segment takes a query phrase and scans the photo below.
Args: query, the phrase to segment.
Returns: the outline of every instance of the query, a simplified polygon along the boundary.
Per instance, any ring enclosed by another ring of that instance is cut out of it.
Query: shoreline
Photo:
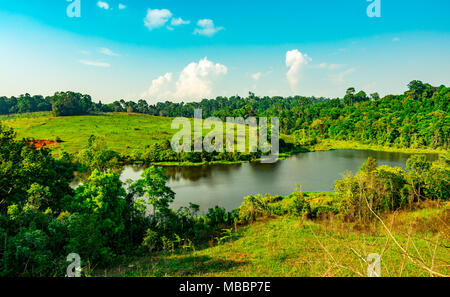
[[[324,140],[315,145],[298,149],[290,152],[281,153],[277,161],[283,161],[295,155],[303,153],[339,150],[368,150],[378,152],[385,152],[409,154],[422,154],[441,155],[446,153],[446,150],[441,149],[423,148],[399,148],[377,145],[365,144],[355,141],[349,141],[333,140],[327,139],[329,140]],[[182,167],[189,167],[221,165],[235,165],[249,163],[258,162],[262,159],[256,159],[252,161],[217,161],[196,163],[188,162],[155,162],[147,164],[141,163],[126,163],[122,166],[152,166],[173,167],[177,166]]]

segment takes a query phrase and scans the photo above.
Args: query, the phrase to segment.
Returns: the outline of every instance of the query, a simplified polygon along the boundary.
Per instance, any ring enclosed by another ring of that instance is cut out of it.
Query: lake
[[[189,202],[200,205],[201,213],[204,213],[207,209],[218,205],[230,210],[240,206],[244,197],[253,194],[262,194],[269,193],[275,195],[288,195],[294,191],[298,183],[304,191],[333,191],[333,187],[336,180],[340,179],[345,171],[349,170],[355,173],[370,156],[376,158],[379,165],[406,167],[406,161],[410,154],[364,150],[336,150],[334,151],[314,152],[298,154],[287,159],[273,164],[249,163],[234,165],[213,165],[189,167],[166,167],[166,173],[169,178],[169,185],[177,195],[172,207],[176,209],[182,206],[188,206]],[[123,181],[130,179],[135,180],[139,178],[144,168],[137,166],[126,166],[120,175]],[[427,155],[430,160],[436,160],[438,155]]]

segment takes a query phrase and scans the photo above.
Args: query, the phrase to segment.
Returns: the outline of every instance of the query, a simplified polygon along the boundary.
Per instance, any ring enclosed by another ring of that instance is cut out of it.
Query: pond
[[[274,164],[248,163],[233,165],[213,165],[189,167],[166,167],[166,173],[169,178],[169,185],[177,195],[172,207],[176,209],[187,205],[191,202],[200,205],[201,213],[217,205],[231,210],[240,206],[244,197],[253,194],[262,194],[269,193],[275,195],[288,195],[294,191],[298,183],[304,191],[333,191],[334,182],[341,178],[343,173],[348,170],[356,173],[369,156],[376,158],[379,165],[406,167],[406,162],[410,155],[402,153],[384,152],[365,150],[336,150],[332,151],[301,153]],[[122,172],[121,178],[124,182],[129,179],[136,180],[142,175],[143,168],[138,166],[126,166]],[[430,160],[436,160],[438,155],[427,155]]]

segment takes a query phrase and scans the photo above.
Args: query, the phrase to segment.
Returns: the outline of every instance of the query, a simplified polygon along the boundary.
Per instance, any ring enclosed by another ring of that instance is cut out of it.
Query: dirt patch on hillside
[[[48,147],[54,147],[58,145],[59,144],[55,141],[47,140],[35,140],[30,143],[33,145],[37,148]]]

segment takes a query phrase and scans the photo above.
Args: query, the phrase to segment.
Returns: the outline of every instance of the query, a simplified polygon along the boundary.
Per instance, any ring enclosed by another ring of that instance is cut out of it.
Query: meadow
[[[449,204],[429,204],[413,211],[399,211],[382,217],[387,229],[377,220],[363,225],[356,223],[347,223],[331,217],[315,220],[309,220],[293,216],[282,216],[261,219],[254,223],[228,232],[214,241],[210,241],[209,246],[195,248],[189,247],[184,251],[179,250],[160,252],[150,257],[136,259],[129,265],[96,272],[100,276],[190,276],[251,277],[259,276],[280,277],[298,276],[309,277],[348,277],[367,276],[367,256],[374,252],[381,256],[381,277],[415,277],[449,275],[450,271],[448,250],[449,242],[449,226],[444,223],[448,221],[450,213]]]
[[[70,153],[76,153],[85,147],[91,135],[99,136],[104,140],[108,148],[122,154],[127,154],[131,153],[135,150],[142,149],[149,145],[166,139],[170,139],[177,131],[171,129],[172,118],[157,117],[139,114],[128,114],[124,113],[116,114],[107,114],[87,116],[61,117],[55,117],[48,113],[38,113],[13,117],[6,116],[0,117],[4,124],[14,129],[17,133],[18,138],[29,138],[51,140],[56,141],[57,137],[61,142],[53,149],[56,155],[64,151]]]

